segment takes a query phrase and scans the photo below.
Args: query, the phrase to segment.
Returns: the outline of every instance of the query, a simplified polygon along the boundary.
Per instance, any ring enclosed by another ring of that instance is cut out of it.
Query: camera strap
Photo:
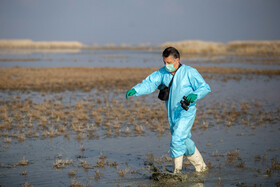
[[[176,73],[177,72],[175,72],[170,82],[168,87],[165,86],[165,84],[163,89],[160,89],[160,91],[158,95],[158,98],[163,101],[167,101],[169,97],[169,94],[170,90],[174,77]],[[181,64],[179,64],[179,66],[177,70],[176,71],[181,67]]]
[[[169,84],[168,89],[169,90],[170,90],[173,80],[174,77],[179,68],[183,65],[180,63],[178,68],[174,74]]]

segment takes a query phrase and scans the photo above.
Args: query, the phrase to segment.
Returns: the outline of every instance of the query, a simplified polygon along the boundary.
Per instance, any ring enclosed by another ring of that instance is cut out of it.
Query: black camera
[[[190,108],[188,107],[190,103],[184,95],[183,100],[180,101],[182,108],[186,110],[186,111]]]

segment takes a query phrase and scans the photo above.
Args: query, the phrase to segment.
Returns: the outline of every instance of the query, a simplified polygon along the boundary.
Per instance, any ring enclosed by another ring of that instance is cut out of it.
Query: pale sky
[[[0,39],[31,39],[35,41],[78,41],[90,45],[97,43],[101,45],[111,43],[120,44],[125,43],[133,45],[150,42],[154,46],[168,41],[197,40],[224,42],[236,40],[280,40],[280,0],[0,0]]]

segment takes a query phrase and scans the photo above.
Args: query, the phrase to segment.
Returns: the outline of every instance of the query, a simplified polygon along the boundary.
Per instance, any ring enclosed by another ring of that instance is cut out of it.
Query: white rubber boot
[[[207,170],[207,167],[200,153],[196,147],[195,146],[195,151],[193,155],[187,156],[188,159],[192,164],[195,168],[196,172],[203,172]]]
[[[174,172],[172,173],[176,174],[181,173],[183,161],[183,155],[180,156],[176,158],[173,158],[174,166]]]

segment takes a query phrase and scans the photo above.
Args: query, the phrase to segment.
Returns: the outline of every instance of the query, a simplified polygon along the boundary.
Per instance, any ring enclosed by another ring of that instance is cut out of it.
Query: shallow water
[[[146,164],[147,155],[152,154],[156,158],[160,158],[166,155],[168,156],[170,136],[168,131],[161,135],[151,131],[146,131],[143,135],[132,134],[127,136],[108,137],[100,132],[101,137],[92,139],[87,138],[79,141],[75,139],[75,133],[71,132],[70,138],[66,138],[62,136],[50,138],[28,138],[23,142],[19,142],[15,139],[9,144],[4,143],[2,138],[0,159],[2,166],[7,166],[12,165],[22,160],[23,156],[31,163],[26,166],[17,166],[13,168],[0,167],[0,171],[1,175],[0,180],[1,185],[17,186],[26,182],[30,184],[37,186],[61,185],[62,186],[71,184],[74,178],[80,183],[85,185],[90,184],[101,186],[110,186],[114,184],[130,185],[146,184],[161,185],[150,179],[151,174]],[[274,171],[269,177],[266,173],[266,169],[271,166],[271,158],[279,158],[280,150],[280,145],[278,139],[279,129],[279,120],[270,124],[266,124],[254,127],[236,123],[227,128],[224,124],[214,124],[210,118],[210,123],[207,129],[199,127],[193,130],[192,137],[197,146],[201,152],[206,162],[210,162],[215,167],[222,167],[210,169],[209,173],[203,177],[205,186],[212,186],[220,183],[226,185],[235,185],[241,182],[251,185],[254,184],[266,184],[271,185],[278,181],[279,171]],[[242,100],[250,96],[253,86],[247,86],[257,80],[240,82],[234,81],[228,84],[218,81],[214,82],[208,81],[212,88],[213,92],[203,100],[199,104],[198,110],[204,110],[206,106],[211,106],[220,100],[231,103],[233,103],[225,98],[231,97],[234,102],[238,103],[238,96],[234,93],[229,94],[228,97],[223,97],[224,93],[236,84],[247,88],[251,92],[246,92],[242,94]],[[34,102],[39,103],[46,99],[60,98],[62,94],[64,104],[68,104],[71,95],[73,104],[91,96],[95,93],[93,92],[86,93],[80,92],[73,93],[69,92],[53,94],[43,96],[39,93],[31,92],[21,95],[23,101],[25,97],[30,97]],[[103,168],[95,168],[86,170],[79,166],[82,160],[87,161],[91,166],[95,166],[99,158],[101,153],[106,155],[108,162],[118,162],[118,168],[107,165]],[[277,110],[279,100],[279,96],[270,101],[266,101],[261,95],[253,98],[261,103],[267,103],[262,105],[267,111],[271,110]],[[74,164],[62,169],[56,169],[53,165],[57,159],[58,154],[62,155],[61,159],[66,159],[73,160]],[[239,150],[241,160],[237,160],[230,164],[227,163],[227,153],[235,150]],[[2,92],[1,96],[1,100],[10,100],[8,97],[19,95],[19,92]],[[157,103],[156,94],[145,97],[145,103]],[[257,81],[259,85],[270,89],[275,86],[274,81],[272,80],[261,84]],[[135,171],[135,174],[127,173],[124,177],[120,177],[118,170],[125,170],[127,167],[131,171]],[[79,169],[74,177],[68,177],[68,171]],[[162,162],[168,169],[172,170],[172,162]],[[94,179],[96,170],[99,170],[101,175],[100,179]],[[184,172],[193,172],[193,167],[185,168]],[[238,168],[237,165],[243,161],[245,165],[244,168]],[[270,91],[268,95],[275,95],[279,90],[274,91]],[[261,161],[255,161],[256,154],[261,157]],[[26,170],[28,174],[25,176],[19,175]],[[120,94],[117,100],[124,101]],[[84,152],[79,148],[84,144]],[[140,98],[132,98],[136,100],[143,100]],[[180,183],[177,185],[184,185]]]
[[[198,110],[197,117],[199,121],[192,131],[192,138],[203,156],[205,161],[212,166],[207,174],[199,176],[204,180],[203,184],[195,184],[190,182],[176,183],[177,186],[195,185],[202,186],[240,186],[251,185],[274,186],[279,180],[279,169],[273,167],[272,159],[277,161],[275,165],[279,167],[280,144],[278,138],[280,129],[279,108],[280,97],[279,76],[270,77],[258,75],[254,75],[249,79],[242,75],[239,81],[231,79],[226,81],[210,79],[206,79],[212,89],[211,93],[198,103]],[[1,130],[0,145],[0,186],[19,186],[26,182],[35,186],[68,186],[76,181],[78,184],[99,186],[132,185],[160,186],[164,184],[152,180],[149,163],[152,159],[160,167],[160,162],[168,169],[173,170],[169,155],[170,132],[166,129],[162,135],[154,129],[149,129],[144,124],[144,131],[141,135],[133,131],[133,127],[128,120],[120,120],[122,125],[121,129],[130,128],[132,132],[128,134],[122,134],[110,136],[106,135],[106,128],[101,125],[98,129],[99,137],[77,139],[77,133],[68,128],[69,136],[63,136],[45,137],[40,133],[39,137],[27,138],[24,142],[10,136],[14,131]],[[118,101],[129,109],[136,103],[138,107],[147,106],[152,109],[164,109],[164,105],[157,98],[157,93],[137,98],[131,98],[128,102],[124,97],[125,91],[115,94],[108,92],[103,95],[96,89],[89,92],[75,91],[68,91],[57,93],[45,93],[30,91],[1,91],[0,96],[3,106],[5,102],[12,103],[15,99],[24,102],[33,102],[38,105],[48,101],[61,102],[63,106],[67,106],[74,110],[75,104],[83,102],[95,104],[97,98],[101,98],[102,102],[94,107],[108,106],[109,102]],[[110,51],[98,51],[99,58],[105,60],[100,63],[115,67],[123,65],[137,67],[138,63],[146,62],[147,67],[151,67],[149,63],[157,64],[160,53],[137,51],[122,52]],[[84,66],[88,63],[89,57],[96,58],[86,50],[87,57],[82,54],[35,54],[40,58],[45,55],[44,59],[51,58],[53,63],[41,63],[48,61],[26,62],[14,62],[19,65],[34,66],[40,62],[40,67],[55,65],[62,66],[66,65],[75,66],[75,62],[67,62],[78,58],[79,65]],[[248,111],[248,124],[244,124],[241,117],[230,125],[225,124],[226,120],[221,118],[220,124],[209,112],[215,105],[222,116],[223,111],[232,112],[231,107],[236,105],[238,111],[242,102],[248,102],[250,107]],[[62,169],[58,169],[53,165],[59,159],[72,161]],[[30,162],[25,166],[14,166],[24,158]],[[29,56],[9,56],[13,58],[38,58],[33,53]],[[194,168],[185,166],[183,170],[184,173],[193,173]],[[258,113],[262,109],[265,120],[260,123]],[[82,161],[88,161],[90,169],[84,169],[81,165]],[[104,167],[98,167],[99,160],[105,163]],[[73,177],[68,174],[70,170],[77,172]],[[6,137],[12,137],[11,142],[5,142]],[[136,64],[130,64],[133,59],[138,59]],[[4,63],[10,67],[10,62],[1,63],[1,68]],[[203,123],[203,120],[209,123],[206,127]],[[102,98],[107,98],[107,103],[103,102]],[[233,153],[237,155],[233,158],[229,157]],[[106,155],[106,158],[100,159],[101,155]],[[143,119],[149,123],[152,119]],[[143,125],[143,121],[135,121]],[[91,118],[88,123],[94,123]],[[117,162],[117,167],[111,164]],[[2,134],[8,132],[7,136]],[[97,174],[99,170],[100,179]],[[13,115],[13,111],[8,111]],[[21,174],[26,171],[26,175]],[[123,172],[123,176],[119,173]]]
[[[158,67],[163,64],[160,52],[158,51],[149,51],[127,50],[81,50],[80,52],[70,53],[31,53],[27,55],[25,54],[0,54],[0,59],[39,59],[36,61],[11,61],[7,62],[3,61],[0,61],[0,67],[11,67],[15,66],[24,67]]]
[[[21,67],[93,67],[160,67],[164,65],[161,56],[161,51],[157,50],[149,50],[151,51],[143,50],[78,50],[63,52],[53,52],[50,50],[46,52],[24,50],[21,52],[10,50],[12,51],[2,53],[0,48],[0,67],[12,67],[16,66]],[[230,67],[258,69],[280,69],[280,58],[267,56],[263,57],[252,57],[244,56],[234,57],[220,56],[218,57],[198,57],[194,58],[186,57],[181,59],[181,63],[192,66],[207,66]],[[35,61],[21,61],[18,59],[32,59]],[[5,59],[16,59],[9,61],[5,61]]]
[[[152,154],[156,157],[160,157],[166,154],[169,149],[170,136],[167,134],[161,137],[148,133],[143,136],[131,137],[105,138],[90,140],[86,140],[79,142],[72,138],[66,139],[62,137],[58,137],[50,139],[38,139],[34,140],[30,139],[22,143],[12,143],[6,152],[1,152],[1,163],[8,164],[12,164],[22,159],[23,156],[32,163],[24,167],[19,166],[11,169],[1,168],[1,185],[6,186],[17,186],[23,184],[27,181],[31,184],[37,186],[45,186],[70,185],[73,179],[67,175],[70,170],[78,169],[75,177],[80,184],[92,184],[100,186],[109,186],[113,184],[121,184],[122,186],[128,184],[136,185],[141,183],[158,185],[149,178],[150,175],[144,163],[148,154]],[[249,127],[234,126],[230,128],[219,127],[212,127],[207,130],[197,130],[193,132],[193,139],[200,150],[205,160],[210,162],[216,167],[222,167],[210,169],[209,173],[204,176],[205,186],[211,186],[219,183],[219,177],[223,185],[235,185],[241,182],[251,185],[253,184],[272,185],[279,180],[279,171],[273,172],[270,177],[266,173],[266,168],[271,166],[271,159],[276,157],[279,159],[280,152],[278,139],[279,129],[276,124],[271,126],[258,127],[254,131]],[[125,177],[120,177],[116,168],[108,166],[86,170],[78,166],[81,159],[89,162],[90,165],[94,165],[98,160],[100,153],[106,154],[108,160],[118,162],[118,167],[122,169],[128,168],[132,171],[136,171],[136,174],[126,174]],[[241,161],[237,161],[233,164],[227,164],[224,154],[237,149],[240,151],[240,156],[245,163],[245,168],[237,168],[236,165]],[[58,153],[62,154],[62,159],[72,159],[75,164],[63,169],[57,169],[52,166],[57,158]],[[101,178],[98,180],[93,178],[97,169],[101,172]],[[260,161],[254,161],[255,155],[260,155],[263,159]],[[167,168],[172,169],[171,163],[164,163]],[[184,169],[184,172],[192,172],[194,168]],[[27,176],[20,175],[26,168]],[[212,154],[217,152],[222,155],[213,157]],[[85,151],[81,152],[80,147],[83,143]],[[260,168],[260,172],[255,171]]]

